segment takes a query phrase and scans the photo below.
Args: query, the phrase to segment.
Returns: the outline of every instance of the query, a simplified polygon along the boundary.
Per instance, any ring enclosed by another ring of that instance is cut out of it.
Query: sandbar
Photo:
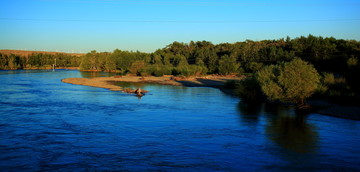
[[[166,85],[180,86],[195,87],[207,87],[222,88],[224,84],[227,80],[237,80],[241,78],[235,77],[229,77],[213,76],[199,77],[179,78],[170,76],[156,77],[150,76],[146,77],[130,76],[115,76],[113,77],[106,77],[84,78],[67,78],[62,80],[62,82],[67,83],[78,85],[82,85],[95,87],[104,88],[114,91],[120,91],[124,89],[114,83],[119,82],[131,82],[152,83]]]

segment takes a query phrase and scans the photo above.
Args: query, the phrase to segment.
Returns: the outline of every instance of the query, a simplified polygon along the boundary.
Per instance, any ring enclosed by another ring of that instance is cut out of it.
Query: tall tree
[[[225,75],[233,73],[237,73],[239,72],[238,70],[240,66],[240,65],[236,60],[236,58],[231,56],[229,57],[228,55],[223,55],[219,61],[219,74],[223,74]]]
[[[320,82],[320,77],[318,73],[314,67],[310,64],[297,58],[289,62],[284,62],[278,65],[272,65],[268,66],[257,72],[256,77],[260,84],[262,90],[269,100],[276,101],[276,100],[287,103],[294,103],[298,104],[303,105],[306,98],[310,97],[316,90]]]

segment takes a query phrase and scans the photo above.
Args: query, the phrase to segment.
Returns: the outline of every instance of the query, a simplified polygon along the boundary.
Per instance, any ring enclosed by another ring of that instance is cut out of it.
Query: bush
[[[347,65],[350,67],[359,65],[358,64],[358,58],[357,58],[353,56],[347,60]]]
[[[173,68],[173,70],[172,74],[175,75],[189,76],[193,76],[202,75],[207,73],[207,68],[205,66],[197,65],[183,65],[185,66],[180,66]]]
[[[243,99],[243,100],[253,102],[263,101],[264,99],[263,93],[262,93],[260,85],[258,81],[253,77],[248,77],[244,79],[239,81],[235,84],[235,90],[234,90],[236,94],[237,95]]]
[[[173,67],[168,65],[160,65],[154,64],[156,65],[150,65],[148,66],[143,70],[144,74],[156,76],[171,75],[172,73]]]
[[[219,61],[219,65],[218,70],[219,70],[219,74],[226,75],[234,73],[238,73],[239,72],[238,70],[240,66],[240,65],[236,60],[236,58],[231,56],[229,57],[228,55],[223,55]]]
[[[353,96],[354,94],[351,90],[350,86],[348,85],[346,79],[343,77],[339,77],[341,76],[336,77],[331,73],[324,73],[326,72],[322,73],[322,74],[320,86],[318,88],[317,93],[322,96],[324,96],[331,99],[334,98],[346,97]]]
[[[263,67],[263,63],[254,62],[250,62],[246,64],[245,65],[245,71],[249,73],[254,73],[258,71]]]
[[[143,70],[143,69],[146,65],[146,63],[144,61],[140,60],[136,61],[135,61],[131,64],[131,68],[130,66],[129,71],[133,74],[140,75]]]
[[[311,96],[316,90],[320,82],[320,77],[318,73],[314,67],[306,62],[298,58],[297,58],[289,62],[282,63],[278,65],[271,65],[264,68],[256,73],[256,78],[260,85],[262,92],[266,95],[269,100],[274,101],[280,101],[285,103],[289,103],[304,104],[305,99]]]
[[[322,78],[322,82],[326,85],[330,85],[335,83],[335,76],[331,73],[327,73],[325,72],[321,75],[323,75]]]

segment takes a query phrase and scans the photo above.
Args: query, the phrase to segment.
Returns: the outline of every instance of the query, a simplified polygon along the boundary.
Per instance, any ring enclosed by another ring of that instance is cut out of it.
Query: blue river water
[[[229,96],[215,88],[194,88],[148,84],[119,83],[121,86],[138,87],[151,91],[140,99],[135,96],[106,89],[62,83],[61,79],[72,77],[91,77],[108,74],[91,73],[67,70],[44,71],[36,70],[18,70],[16,71],[0,71],[0,171],[118,171],[122,170],[137,171],[257,171],[351,170],[360,170],[360,121],[336,118],[317,114],[297,115],[292,107],[266,104],[250,105],[242,102],[240,98]]]

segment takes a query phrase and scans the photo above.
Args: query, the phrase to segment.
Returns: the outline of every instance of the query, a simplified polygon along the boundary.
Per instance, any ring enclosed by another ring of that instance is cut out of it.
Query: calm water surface
[[[141,99],[134,96],[98,88],[61,83],[61,79],[72,77],[93,77],[94,74],[75,71],[58,70],[54,71],[0,71],[0,171],[38,171],[55,170],[59,171],[108,170],[126,170],[137,171],[150,170],[181,171],[213,171],[266,170],[270,171],[339,170],[360,170],[360,122],[314,114],[301,117],[296,115],[292,107],[277,106],[264,104],[252,105],[242,103],[240,99],[226,95],[217,89],[209,88],[195,88],[142,84],[125,84],[129,87],[140,87],[151,91]]]

